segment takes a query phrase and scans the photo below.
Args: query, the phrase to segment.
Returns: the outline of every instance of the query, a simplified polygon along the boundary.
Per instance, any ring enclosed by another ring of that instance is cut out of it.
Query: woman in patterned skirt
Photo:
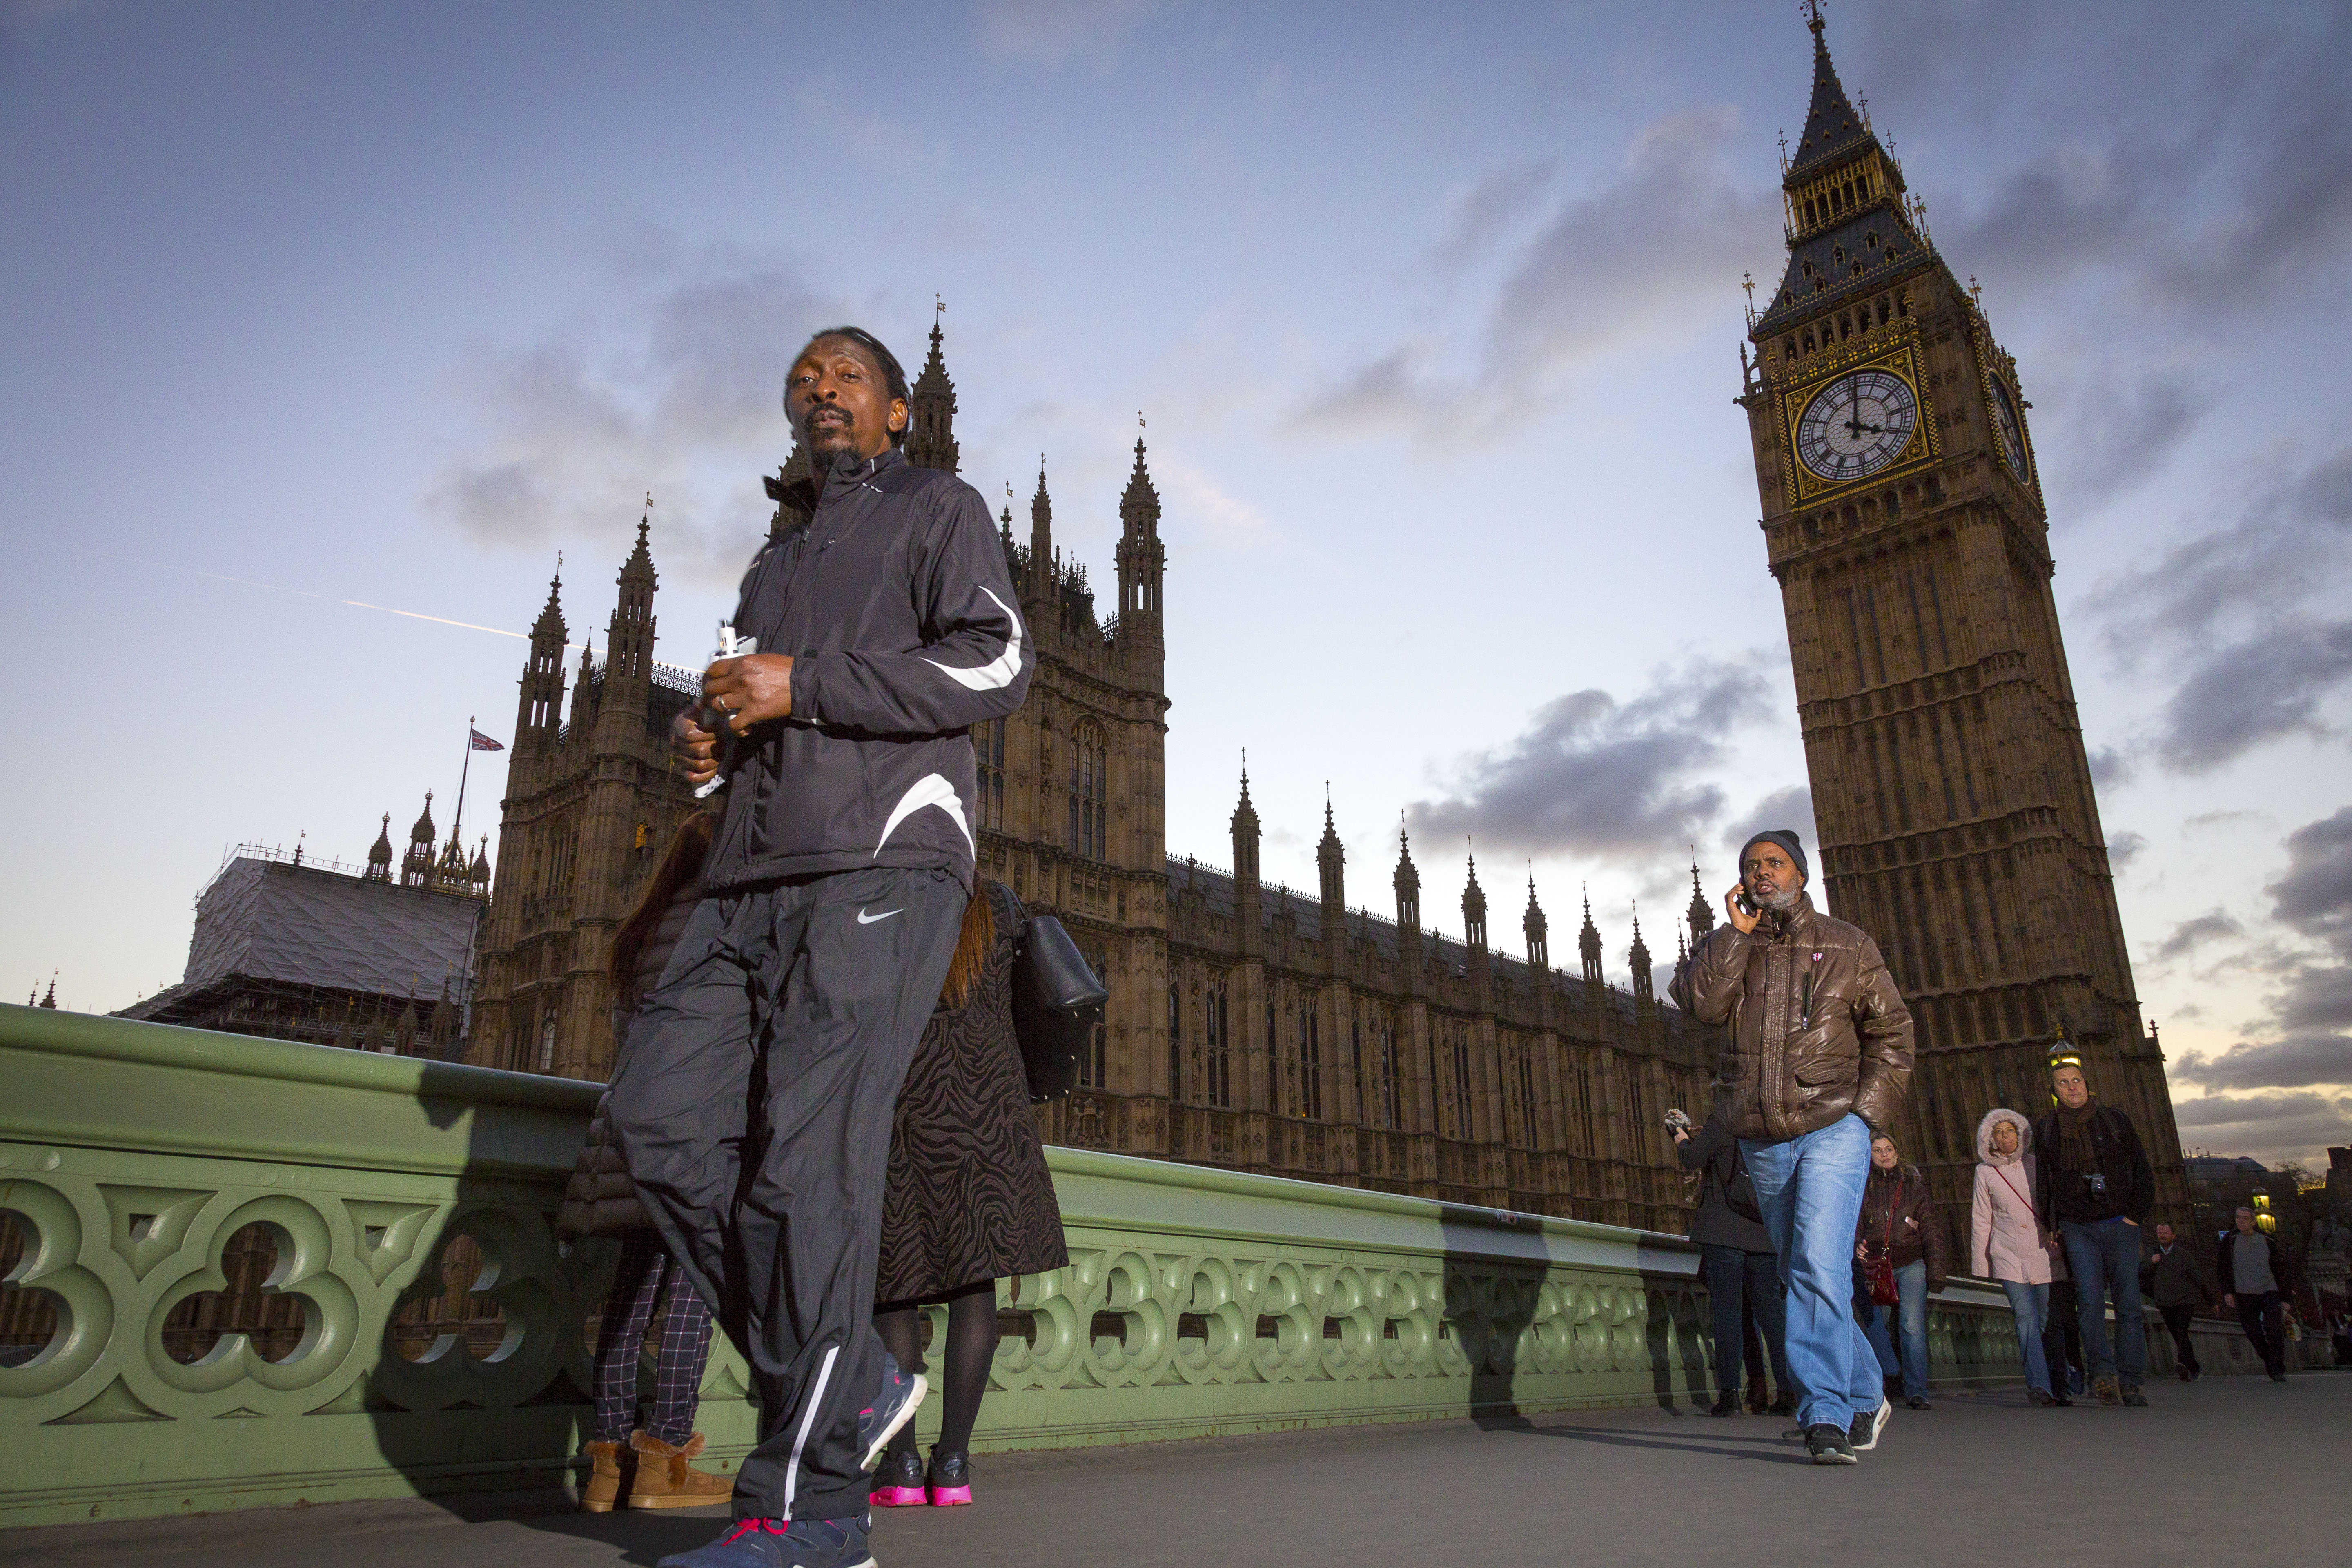
[[[949,976],[900,1092],[890,1150],[877,1288],[876,1326],[898,1364],[909,1372],[924,1370],[920,1308],[946,1303],[942,1425],[926,1470],[910,1422],[899,1430],[877,1468],[869,1496],[876,1506],[950,1506],[971,1501],[967,1449],[997,1345],[996,1280],[1060,1268],[1068,1262],[1057,1205],[1036,1128],[1013,1019],[1011,974],[1025,913],[1009,889],[983,879],[968,905]]]

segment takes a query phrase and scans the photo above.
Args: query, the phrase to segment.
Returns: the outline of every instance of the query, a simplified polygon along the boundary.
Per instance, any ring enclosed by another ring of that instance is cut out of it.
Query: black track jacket
[[[729,749],[723,816],[703,876],[714,891],[776,879],[876,866],[950,869],[969,887],[973,875],[975,761],[967,726],[1009,714],[1022,703],[1035,661],[987,504],[971,486],[946,473],[910,466],[895,447],[860,466],[826,474],[810,521],[766,542],[747,571],[733,624],[740,635],[757,637],[759,652],[793,655],[791,717],[759,724]]]

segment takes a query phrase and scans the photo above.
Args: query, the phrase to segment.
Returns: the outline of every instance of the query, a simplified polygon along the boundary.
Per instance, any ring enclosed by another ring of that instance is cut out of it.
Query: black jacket
[[[2269,1244],[2271,1273],[2281,1294],[2292,1294],[2301,1275],[2296,1264],[2274,1236],[2263,1236],[2258,1230],[2255,1235]],[[2215,1273],[2221,1291],[2235,1295],[2234,1250],[2242,1235],[2234,1228],[2221,1237],[2217,1246]]]
[[[1690,1239],[1700,1244],[1729,1247],[1748,1252],[1770,1254],[1775,1250],[1762,1224],[1736,1211],[1727,1201],[1727,1192],[1740,1196],[1747,1207],[1758,1205],[1753,1185],[1739,1160],[1737,1143],[1721,1118],[1712,1114],[1690,1138],[1677,1143],[1676,1154],[1683,1170],[1702,1173],[1701,1194],[1690,1228]]]
[[[2046,1114],[2034,1123],[2034,1148],[2038,1155],[2034,1200],[2035,1210],[2048,1226],[2062,1222],[2084,1224],[2120,1216],[2144,1226],[2154,1205],[2153,1172],[2136,1131],[2125,1113],[2103,1103],[2095,1108],[2090,1127],[2095,1170],[2080,1171],[2070,1168],[2056,1111]]]
[[[703,877],[707,887],[718,890],[778,878],[879,866],[951,869],[970,886],[975,862],[975,762],[967,727],[1011,713],[1022,701],[1035,663],[995,527],[979,493],[950,474],[913,467],[895,448],[859,467],[826,474],[808,521],[768,540],[746,573],[733,625],[765,654],[793,655],[791,717],[761,724],[729,748],[725,809]]]
[[[2187,1242],[2178,1240],[2168,1251],[2158,1249],[2151,1239],[2148,1253],[2141,1264],[2142,1293],[2160,1308],[2179,1306],[2202,1307],[2213,1304],[2218,1296],[2210,1272]]]

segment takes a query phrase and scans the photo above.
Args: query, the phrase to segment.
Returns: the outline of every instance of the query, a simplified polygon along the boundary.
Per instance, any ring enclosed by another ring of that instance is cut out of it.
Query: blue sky
[[[1654,949],[1670,952],[1694,842],[1714,886],[1746,826],[1809,818],[1778,594],[1765,571],[1738,376],[1742,271],[1778,276],[1777,133],[1801,128],[1811,46],[1794,6],[1236,6],[1056,0],[927,6],[44,4],[0,8],[0,468],[7,484],[5,805],[16,830],[0,956],[76,1007],[119,1008],[180,973],[194,896],[238,840],[358,858],[387,810],[398,833],[431,787],[446,828],[467,717],[509,739],[520,642],[538,606],[560,548],[571,624],[601,638],[615,572],[650,489],[664,658],[696,659],[767,512],[756,482],[788,449],[776,397],[783,358],[813,325],[856,319],[914,359],[941,295],[966,478],[1023,516],[1045,455],[1059,540],[1105,576],[1137,411],[1146,414],[1170,555],[1170,846],[1220,864],[1244,746],[1274,877],[1307,886],[1328,779],[1357,900],[1384,908],[1399,813],[1412,818],[1430,910],[1453,930],[1466,830],[1491,897],[1515,913],[1528,862],[1558,931],[1587,883],[1619,973],[1636,898]],[[2020,360],[2052,508],[2058,594],[2144,1005],[2163,1025],[2187,1143],[2280,1156],[2352,1138],[2352,407],[2340,373],[2352,239],[2352,11],[2337,6],[1846,3],[1829,11],[1837,64],[1927,200],[1935,239]],[[501,758],[482,758],[466,819],[494,828]]]

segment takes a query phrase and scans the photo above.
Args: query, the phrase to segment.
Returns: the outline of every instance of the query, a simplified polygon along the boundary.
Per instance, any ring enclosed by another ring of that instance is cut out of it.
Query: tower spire
[[[1041,596],[1052,596],[1055,587],[1052,557],[1052,505],[1047,488],[1045,456],[1041,453],[1038,481],[1032,503],[1032,529],[1030,543],[1030,563],[1033,592]]]
[[[909,426],[904,452],[908,461],[914,466],[955,473],[959,469],[960,449],[951,427],[957,405],[953,384],[943,364],[941,318],[944,310],[943,300],[935,293],[935,315],[927,359],[909,393]]]

